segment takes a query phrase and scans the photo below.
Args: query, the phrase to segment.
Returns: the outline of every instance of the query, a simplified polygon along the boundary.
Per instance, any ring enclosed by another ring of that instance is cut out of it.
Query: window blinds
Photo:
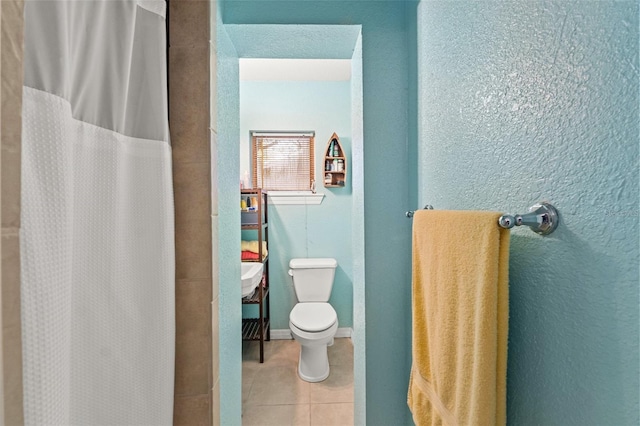
[[[252,132],[252,186],[270,190],[309,190],[315,173],[314,164],[314,133],[310,132],[302,133],[286,133]]]

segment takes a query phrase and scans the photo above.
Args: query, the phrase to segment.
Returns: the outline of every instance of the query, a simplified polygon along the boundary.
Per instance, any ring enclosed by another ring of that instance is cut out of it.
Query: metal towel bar
[[[516,226],[527,225],[535,232],[542,235],[547,235],[553,232],[557,227],[559,223],[559,215],[557,209],[552,205],[546,202],[540,202],[529,208],[529,213],[512,215],[506,214],[501,216],[498,220],[498,225],[508,229]],[[409,218],[413,217],[415,211],[408,211],[404,214]],[[426,205],[423,209],[431,210],[434,208],[430,205]]]
[[[408,211],[405,214],[407,218],[412,218],[415,212],[416,211]],[[427,204],[423,209],[428,210],[432,210],[434,209],[433,206]]]

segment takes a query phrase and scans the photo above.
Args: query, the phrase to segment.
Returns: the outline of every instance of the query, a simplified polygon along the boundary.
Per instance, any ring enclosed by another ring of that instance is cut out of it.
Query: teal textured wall
[[[239,96],[239,73],[237,53],[221,21],[222,15],[219,10],[216,28],[216,61],[211,64],[217,90],[215,109],[217,117],[217,134],[212,143],[212,163],[215,164],[212,173],[212,189],[215,193],[212,199],[217,202],[218,217],[213,218],[212,226],[214,238],[213,252],[217,254],[219,268],[217,272],[219,276],[219,322],[218,327],[219,341],[220,385],[220,424],[227,426],[241,425],[241,367],[242,355],[241,326],[242,322],[241,303],[241,289],[239,285],[240,269],[239,259],[241,235],[240,227],[239,200]],[[221,9],[222,3],[217,4]]]
[[[351,144],[351,183],[353,208],[352,209],[352,239],[353,277],[353,331],[351,339],[354,346],[354,424],[364,424],[366,420],[366,340],[365,294],[364,229],[364,197],[364,173],[363,100],[362,57],[362,40],[360,34],[356,41],[351,62],[351,110],[352,118],[351,133],[352,137]]]
[[[510,321],[508,375],[508,423],[516,425],[638,425],[639,406],[639,302],[639,205],[638,166],[639,126],[638,1],[527,1],[466,2],[424,1],[418,5],[418,103],[419,201],[443,209],[480,209],[522,213],[534,202],[547,199],[560,210],[561,225],[552,236],[541,237],[524,228],[512,231],[510,270]]]
[[[351,122],[350,81],[240,81],[240,170],[250,170],[250,130],[299,131],[315,131],[315,160],[317,192],[326,195],[321,205],[269,205],[269,259],[271,302],[271,325],[273,329],[289,329],[289,313],[297,301],[289,272],[289,260],[296,257],[332,257],[338,261],[330,302],[338,314],[339,327],[352,327],[353,297],[352,274],[351,215],[351,199],[350,178],[345,188],[324,188],[322,183],[324,174],[324,153],[327,143],[333,132],[337,133],[349,159],[351,159]],[[254,306],[244,306],[246,316],[255,316],[255,312]]]
[[[366,423],[370,425],[407,424],[410,420],[406,397],[410,366],[409,360],[410,324],[410,222],[403,216],[409,202],[408,161],[408,59],[406,18],[407,3],[399,1],[239,1],[227,0],[222,17],[225,24],[285,24],[362,25],[362,100],[364,120],[363,127],[363,179],[364,195],[363,199],[364,233],[357,233],[357,239],[365,241],[364,256],[364,300],[366,312],[366,335],[358,337],[358,342],[366,342]],[[355,417],[358,424],[364,424],[364,415],[359,414],[360,405],[356,410]],[[365,394],[356,389],[356,400]],[[356,383],[359,376],[359,367],[355,367]],[[363,300],[354,300],[354,304],[361,304]]]

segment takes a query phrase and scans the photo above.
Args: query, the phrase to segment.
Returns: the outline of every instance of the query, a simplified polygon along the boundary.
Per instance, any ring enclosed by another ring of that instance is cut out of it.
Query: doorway
[[[362,209],[364,188],[363,179],[362,65],[360,26],[286,25],[224,25],[222,37],[218,36],[217,83],[217,114],[219,126],[215,146],[219,196],[218,241],[220,272],[220,302],[219,311],[221,418],[222,424],[237,424],[241,411],[241,353],[240,328],[242,313],[238,289],[223,284],[235,273],[236,251],[240,241],[237,195],[241,167],[239,163],[240,151],[237,143],[241,138],[239,120],[239,58],[254,58],[351,59],[350,99],[351,107],[350,185],[351,209],[350,217],[351,225],[350,234],[343,236],[351,242],[350,277],[352,284],[352,336],[354,359],[354,387],[355,419],[364,418],[365,347],[364,310],[364,213]],[[317,145],[323,146],[326,141],[320,140]],[[223,151],[225,159],[219,158]]]

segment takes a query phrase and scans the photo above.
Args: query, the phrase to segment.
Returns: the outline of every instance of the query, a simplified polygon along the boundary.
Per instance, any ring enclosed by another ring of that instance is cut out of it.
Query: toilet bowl
[[[301,345],[298,368],[299,377],[303,380],[310,382],[317,382],[327,379],[330,371],[328,358],[327,347],[333,344],[333,340],[338,328],[337,314],[333,307],[328,303],[330,297],[337,261],[330,258],[308,258],[304,259],[292,259],[289,264],[290,268],[289,274],[292,278],[296,295],[298,302],[290,312],[289,325],[293,338]]]
[[[329,375],[330,369],[329,365],[327,347],[332,345],[338,326],[337,315],[330,303],[314,303],[300,303],[296,304],[290,314],[289,326],[294,339],[301,345],[298,367],[298,373],[300,378],[308,382],[317,382],[325,380]]]

